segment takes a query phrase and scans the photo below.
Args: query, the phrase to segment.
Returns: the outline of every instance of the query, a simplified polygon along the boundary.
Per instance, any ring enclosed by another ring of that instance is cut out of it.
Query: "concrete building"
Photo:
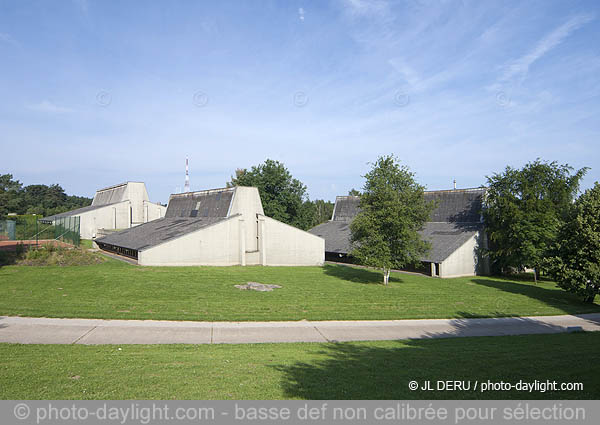
[[[39,222],[54,224],[57,219],[68,217],[80,217],[80,237],[84,239],[93,239],[98,232],[107,229],[127,229],[165,216],[166,207],[159,204],[150,202],[144,182],[127,182],[109,187],[97,191],[90,206],[43,218]]]
[[[271,265],[275,266],[320,265],[324,262],[325,241],[321,238],[265,216],[258,189],[253,187],[234,187],[171,195],[165,217],[130,229],[108,235],[95,241],[101,249],[134,258],[141,265],[173,266],[192,265]]]
[[[426,200],[436,202],[437,206],[420,232],[423,239],[430,242],[431,250],[422,258],[423,270],[432,276],[447,277],[470,276],[489,273],[489,266],[486,258],[482,256],[482,249],[487,247],[487,238],[484,231],[480,212],[485,194],[485,188],[433,191],[428,191],[424,194]],[[308,231],[325,239],[326,259],[333,261],[347,261],[351,251],[350,236],[350,224],[359,211],[360,198],[355,196],[337,196],[331,220]]]

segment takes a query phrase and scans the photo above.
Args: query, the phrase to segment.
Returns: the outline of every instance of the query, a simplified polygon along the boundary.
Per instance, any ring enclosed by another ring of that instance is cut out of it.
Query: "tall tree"
[[[596,182],[594,187],[588,190],[578,198],[573,207],[569,217],[561,227],[556,245],[553,250],[554,256],[548,259],[546,264],[550,274],[561,288],[579,295],[583,298],[584,302],[593,303],[596,295],[600,293],[600,184]]]
[[[422,240],[418,232],[428,219],[433,208],[433,203],[427,202],[424,197],[424,187],[417,183],[412,172],[405,166],[401,166],[396,158],[390,155],[379,157],[365,177],[365,182],[360,200],[360,212],[351,223],[351,240],[353,247],[352,255],[362,264],[382,268],[384,285],[388,284],[391,268],[402,268],[419,262],[422,255],[428,251],[430,245]]]
[[[508,167],[501,173],[497,173],[486,179],[489,187],[486,198],[486,207],[483,212],[488,234],[490,239],[490,257],[494,266],[500,271],[529,267],[534,269],[534,279],[537,280],[542,263],[555,241],[560,227],[568,213],[572,202],[579,189],[581,179],[585,174],[588,168],[583,168],[575,172],[568,164],[560,165],[556,162],[544,162],[538,159],[519,169]]]
[[[0,220],[9,213],[19,213],[23,208],[24,202],[20,195],[22,191],[22,184],[17,180],[13,180],[13,176],[10,174],[2,174],[0,177]]]
[[[258,188],[260,193],[264,211],[267,216],[302,229],[310,228],[312,222],[310,206],[304,205],[308,199],[306,186],[292,176],[284,164],[278,161],[267,159],[264,163],[254,166],[249,170],[237,168],[236,173],[227,184],[228,187],[239,186],[253,186]]]
[[[320,200],[321,199],[312,201],[314,205],[315,211],[314,220],[312,226],[313,227],[319,224],[326,222],[332,218],[334,206],[334,203],[330,201]]]

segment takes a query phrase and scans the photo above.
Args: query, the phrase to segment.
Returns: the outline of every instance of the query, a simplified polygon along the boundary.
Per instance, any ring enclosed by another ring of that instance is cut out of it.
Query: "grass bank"
[[[574,314],[600,311],[599,304],[586,305],[578,298],[557,288],[553,282],[534,283],[491,277],[439,279],[407,274],[392,274],[388,288],[380,284],[381,274],[370,270],[338,265],[318,267],[139,267],[112,260],[99,264],[66,267],[52,266],[41,267],[19,266],[0,267],[0,315],[47,317],[221,321],[313,320],[361,320],[434,318],[485,317]],[[270,292],[241,291],[233,286],[249,281],[281,285],[281,289]]]
[[[564,334],[324,344],[186,345],[121,346],[25,345],[0,344],[0,398],[5,399],[435,399],[599,399],[600,392],[600,333]],[[583,390],[566,391],[526,392],[513,390],[481,392],[481,382],[534,382],[583,383]],[[414,380],[421,384],[425,381],[452,380],[470,381],[471,389],[466,391],[410,391],[407,384]],[[585,359],[583,364],[576,359]]]

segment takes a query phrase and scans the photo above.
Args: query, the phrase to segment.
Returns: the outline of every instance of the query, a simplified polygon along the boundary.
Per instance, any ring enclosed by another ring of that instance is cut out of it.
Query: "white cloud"
[[[527,76],[531,65],[541,58],[551,50],[558,45],[574,31],[578,29],[594,19],[593,15],[579,15],[571,18],[563,24],[558,27],[541,39],[530,52],[511,62],[506,68],[502,76],[498,79],[497,83],[492,86],[492,89],[498,89],[502,83],[506,83],[512,80],[523,81]]]
[[[299,18],[302,21],[304,21],[305,18],[304,17],[305,12],[303,8],[301,6],[298,10]]]
[[[73,109],[65,107],[59,106],[47,100],[44,100],[38,103],[27,105],[28,109],[44,112],[57,114],[68,113],[73,112]]]

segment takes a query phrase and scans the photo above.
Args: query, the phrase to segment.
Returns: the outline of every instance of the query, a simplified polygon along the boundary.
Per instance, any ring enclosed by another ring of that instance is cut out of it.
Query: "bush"
[[[69,266],[97,264],[106,261],[104,257],[98,254],[77,248],[67,248],[61,245],[47,244],[40,248],[29,250],[21,261],[16,262],[21,265],[34,266],[48,266],[52,265],[61,266]]]

